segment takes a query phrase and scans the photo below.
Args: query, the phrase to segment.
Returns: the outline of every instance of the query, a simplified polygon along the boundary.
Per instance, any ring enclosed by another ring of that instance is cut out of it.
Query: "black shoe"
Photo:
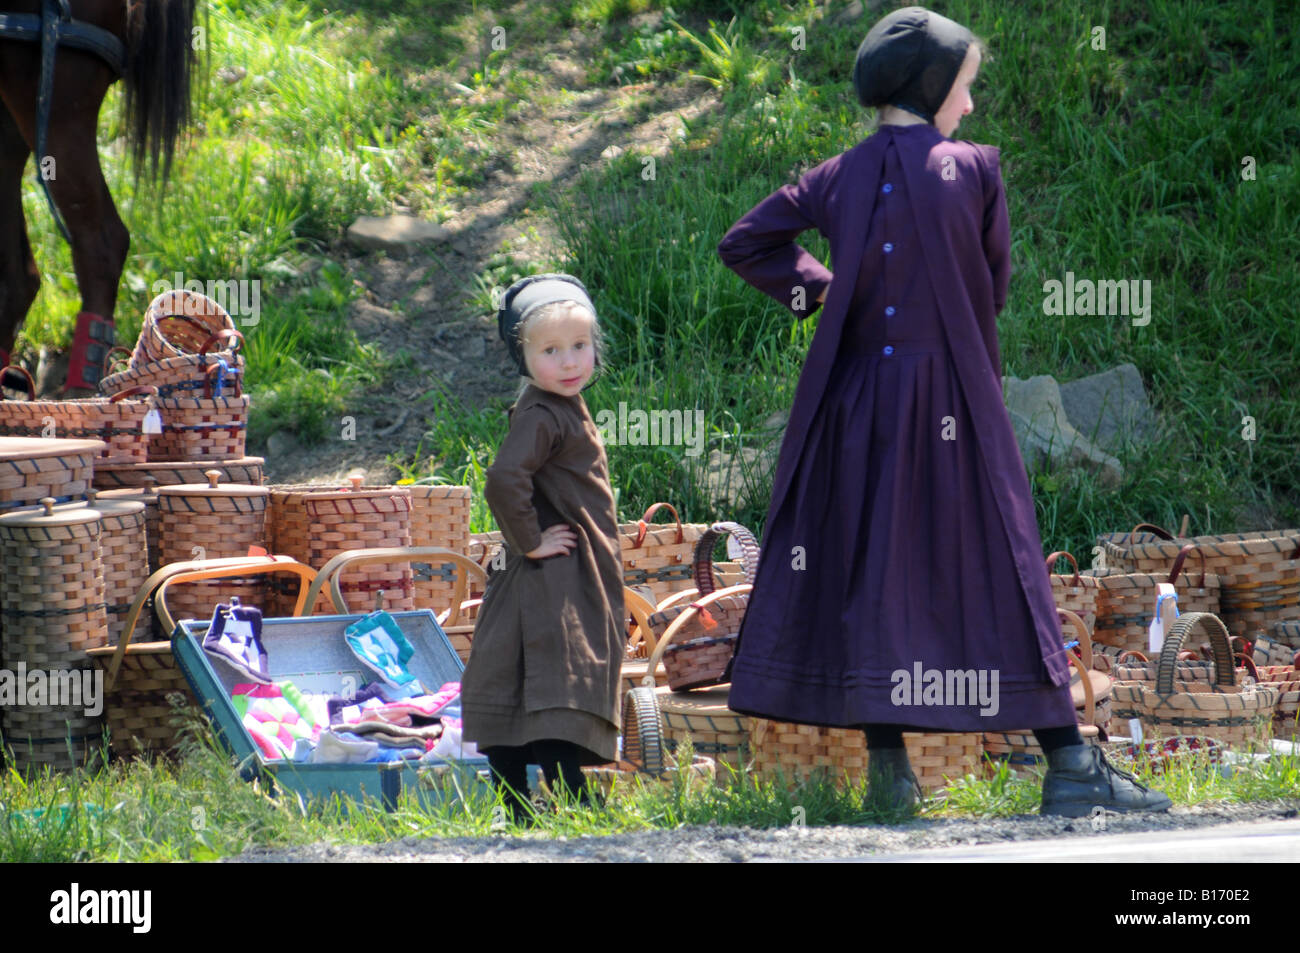
[[[919,806],[923,793],[914,774],[905,748],[869,749],[868,756],[868,787],[866,807],[888,813],[900,812],[913,815]]]
[[[1056,750],[1048,755],[1048,772],[1043,780],[1041,814],[1074,817],[1089,816],[1097,806],[1115,812],[1165,811],[1172,807],[1172,801],[1162,793],[1149,790],[1131,775],[1116,768],[1107,761],[1099,747],[1092,745],[1075,745]]]

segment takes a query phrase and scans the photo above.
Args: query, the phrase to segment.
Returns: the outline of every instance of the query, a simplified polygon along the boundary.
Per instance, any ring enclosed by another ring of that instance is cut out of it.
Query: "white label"
[[[740,561],[743,555],[743,548],[739,541],[733,536],[729,535],[726,538],[726,548],[729,561]]]
[[[157,409],[150,409],[145,415],[142,421],[141,428],[143,433],[148,434],[161,434],[163,431],[162,419]]]
[[[1143,731],[1141,722],[1137,719],[1129,719],[1128,723],[1129,727],[1130,737],[1135,745],[1141,745],[1143,738]]]
[[[1179,612],[1177,606],[1177,597],[1172,584],[1159,582],[1155,612],[1149,628],[1149,648],[1152,653],[1160,653],[1165,638]]]

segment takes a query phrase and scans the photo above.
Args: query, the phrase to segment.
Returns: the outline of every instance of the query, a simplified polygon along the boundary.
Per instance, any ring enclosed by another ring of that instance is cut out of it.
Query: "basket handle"
[[[0,380],[3,380],[4,375],[10,371],[15,371],[22,375],[26,380],[28,389],[28,400],[33,402],[36,398],[34,381],[31,374],[23,367],[19,365],[8,364],[0,369]]]
[[[176,623],[165,606],[165,588],[170,583],[283,571],[295,572],[309,582],[316,577],[315,570],[287,556],[249,557],[245,556],[171,563],[161,567],[151,575],[139,589],[128,611],[121,637],[107,672],[106,686],[109,690],[113,687],[144,604],[156,589],[155,610],[170,639]],[[302,590],[295,615],[302,611]]]
[[[656,642],[653,630],[649,623],[648,619],[657,609],[633,589],[624,586],[624,598],[625,610],[631,614],[634,624],[634,629],[628,640],[628,648],[631,648],[644,641],[647,652],[653,652]]]
[[[211,400],[215,377],[222,372],[221,364],[214,363],[207,366],[204,381],[204,396]],[[231,385],[235,391],[234,397],[243,396],[239,372],[235,372],[230,375],[233,382]]]
[[[688,621],[709,605],[724,597],[750,593],[754,587],[750,584],[740,584],[715,591],[692,603],[673,621],[655,646],[649,662],[642,684],[653,689],[655,683],[654,676],[660,664],[665,650],[670,643],[684,627]]]
[[[1152,532],[1162,539],[1172,541],[1175,537],[1166,530],[1153,524],[1145,523],[1139,523],[1130,531],[1129,538],[1129,544],[1133,543],[1132,537],[1140,530]]]
[[[638,522],[638,532],[632,548],[640,548],[647,532],[650,519],[655,512],[662,507],[666,507],[672,515],[677,525],[677,534],[675,543],[680,544],[684,537],[682,523],[676,510],[671,504],[664,502],[658,502],[651,505],[645,512]]]
[[[1247,670],[1256,683],[1260,683],[1260,675],[1256,664],[1251,656],[1245,653],[1236,653],[1233,659],[1240,659]]]
[[[1048,556],[1046,560],[1047,569],[1050,575],[1056,561],[1061,558],[1067,559],[1073,568],[1073,581],[1069,584],[1073,587],[1078,587],[1082,585],[1081,579],[1077,563],[1074,557],[1068,551],[1057,551]]]
[[[1071,653],[1067,653],[1069,662],[1079,670],[1081,683],[1084,694],[1084,703],[1085,719],[1084,724],[1096,727],[1096,701],[1088,666],[1079,658]]]
[[[723,521],[711,524],[695,543],[693,573],[700,595],[707,595],[715,590],[712,568],[712,549],[718,539],[730,535],[738,541],[742,548],[741,560],[747,584],[754,585],[759,557],[759,544],[751,532],[739,523]]]
[[[204,364],[209,350],[214,344],[227,339],[232,339],[236,342],[230,349],[234,354],[243,349],[245,342],[244,335],[234,328],[222,328],[208,337],[202,345],[198,353],[200,358],[200,367]]]
[[[1148,657],[1142,652],[1135,650],[1128,650],[1120,654],[1117,659],[1117,664],[1123,663],[1131,659],[1135,659],[1141,662],[1145,663],[1149,662]]]
[[[347,614],[351,612],[344,599],[340,586],[340,578],[344,570],[358,564],[378,562],[409,562],[417,558],[435,556],[453,562],[467,573],[473,574],[480,583],[486,583],[486,571],[467,556],[442,547],[381,547],[351,550],[340,553],[328,561],[315,576],[308,591],[299,593],[304,607],[310,611],[324,587],[329,585],[331,600],[339,614]],[[460,572],[458,579],[465,574]]]
[[[112,395],[107,399],[111,403],[115,403],[132,396],[142,394],[150,396],[156,396],[158,392],[156,387],[149,385],[137,385]]]
[[[1214,657],[1215,675],[1215,684],[1224,688],[1236,687],[1236,675],[1228,633],[1221,620],[1215,614],[1203,612],[1193,612],[1181,615],[1174,622],[1164,640],[1157,668],[1156,691],[1160,696],[1167,696],[1173,693],[1178,657],[1184,642],[1191,633],[1196,632],[1208,636]]]
[[[1206,576],[1206,559],[1200,548],[1195,544],[1188,543],[1182,547],[1173,562],[1167,582],[1171,584],[1175,583],[1182,569],[1187,556],[1191,553],[1195,553],[1201,558],[1201,574],[1195,588],[1204,588]]]
[[[1058,607],[1058,617],[1074,628],[1078,638],[1080,650],[1080,657],[1085,668],[1091,670],[1093,666],[1093,652],[1091,635],[1086,624],[1080,616],[1070,610]]]
[[[120,359],[113,359],[113,355],[120,352],[125,358],[128,366],[133,354],[131,350],[125,347],[119,346],[115,346],[108,351],[105,357],[105,378],[119,372],[113,369]]]

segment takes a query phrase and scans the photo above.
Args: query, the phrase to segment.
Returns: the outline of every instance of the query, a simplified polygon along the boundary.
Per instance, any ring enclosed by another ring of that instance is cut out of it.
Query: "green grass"
[[[372,799],[360,804],[346,797],[306,802],[289,792],[269,797],[265,783],[238,781],[235,762],[221,750],[207,727],[186,714],[177,716],[184,729],[181,758],[173,761],[121,761],[70,774],[23,777],[11,769],[0,781],[0,861],[204,861],[234,855],[251,848],[285,848],[317,843],[380,844],[401,838],[506,836],[573,837],[717,824],[767,829],[797,826],[892,824],[909,821],[905,815],[863,809],[865,783],[838,786],[825,776],[794,784],[723,770],[720,785],[677,774],[668,782],[638,781],[619,787],[604,805],[583,807],[570,802],[537,808],[535,827],[508,825],[500,797],[485,787],[443,782],[443,800],[432,804],[405,790],[394,812],[386,812]],[[1178,805],[1296,799],[1300,790],[1300,757],[1284,755],[1225,776],[1202,757],[1178,763],[1160,777],[1140,770],[1138,780],[1163,791]],[[1037,814],[1041,783],[1037,778],[1014,776],[1004,766],[990,778],[956,778],[945,797],[928,799],[917,816],[922,820],[971,817],[1002,818]]]

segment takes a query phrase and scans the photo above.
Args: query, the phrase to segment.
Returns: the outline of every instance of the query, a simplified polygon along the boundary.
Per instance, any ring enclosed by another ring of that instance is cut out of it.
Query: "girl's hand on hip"
[[[560,555],[567,555],[576,545],[576,535],[567,524],[555,524],[542,530],[542,542],[537,548],[525,554],[528,558],[537,559]]]

